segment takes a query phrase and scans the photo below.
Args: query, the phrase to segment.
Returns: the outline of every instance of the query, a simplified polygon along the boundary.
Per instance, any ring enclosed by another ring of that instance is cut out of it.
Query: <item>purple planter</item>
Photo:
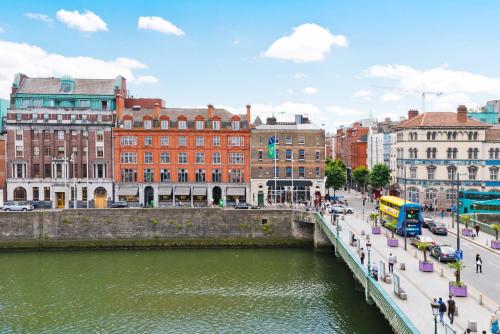
[[[498,240],[491,240],[491,248],[496,249],[496,250],[500,249],[500,241]]]
[[[468,228],[463,228],[462,231],[462,235],[465,236],[470,236],[472,233],[472,229]]]
[[[466,285],[462,286],[457,286],[453,284],[451,284],[455,282],[450,282],[449,285],[449,293],[454,296],[457,297],[466,297],[467,295],[467,287]]]
[[[433,272],[433,264],[434,263],[430,262],[419,261],[419,270],[423,272]]]
[[[390,247],[398,247],[399,243],[399,240],[397,239],[387,238],[387,245]]]
[[[381,234],[381,227],[379,226],[372,226],[372,234]]]

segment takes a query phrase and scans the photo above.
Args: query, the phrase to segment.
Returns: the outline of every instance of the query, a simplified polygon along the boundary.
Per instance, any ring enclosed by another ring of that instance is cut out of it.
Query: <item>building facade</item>
[[[468,117],[475,119],[484,123],[493,124],[499,124],[500,106],[500,100],[491,100],[487,102],[486,106],[482,107],[477,110],[469,110]]]
[[[252,130],[251,137],[251,203],[260,206],[276,203],[299,203],[308,202],[319,204],[323,200],[325,193],[325,134],[324,130],[311,124],[307,118],[297,115],[294,122],[277,122],[275,117],[268,118],[266,124],[258,125]],[[273,136],[277,138],[275,159],[268,157],[268,139]]]
[[[222,201],[227,204],[246,201],[249,196],[250,174],[250,105],[245,115],[233,114],[224,109],[217,109],[210,105],[205,109],[199,108],[165,108],[162,99],[119,99],[117,110],[117,123],[113,134],[114,154],[115,200],[149,206],[177,206],[182,205],[203,206],[218,205]]]
[[[126,80],[120,76],[115,79],[73,79],[69,77],[55,78],[31,78],[21,74],[17,74],[13,83],[9,108],[6,119],[7,141],[7,200],[28,201],[41,208],[102,207],[108,206],[113,193],[112,162],[112,127],[117,96],[126,95]]]
[[[326,159],[335,159],[335,153],[336,137],[336,133],[326,133],[325,138],[325,149]]]
[[[336,159],[341,159],[347,168],[347,182],[349,186],[352,186],[352,173],[354,169],[360,166],[367,166],[367,153],[368,137],[369,127],[362,127],[360,122],[356,122],[350,127],[342,127],[337,130],[336,141],[336,147],[335,149]]]
[[[4,133],[5,131],[5,118],[7,114],[7,110],[9,106],[9,102],[8,100],[0,99],[0,133]]]
[[[396,165],[397,173],[396,177],[399,188],[400,194],[404,194],[404,188],[406,183],[406,195],[409,200],[435,208],[449,209],[456,198],[456,188],[457,173],[460,180],[460,189],[483,191],[500,190],[500,182],[498,176],[500,164],[500,129],[468,117],[466,106],[459,106],[456,113],[452,112],[429,112],[419,115],[417,110],[409,110],[408,120],[401,122],[396,128]]]

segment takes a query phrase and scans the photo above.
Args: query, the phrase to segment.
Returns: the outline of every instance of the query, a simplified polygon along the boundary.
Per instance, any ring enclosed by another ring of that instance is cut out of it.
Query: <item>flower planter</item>
[[[434,263],[430,262],[419,261],[419,270],[423,272],[433,272],[433,264]]]
[[[458,286],[454,284],[456,282],[450,282],[449,285],[449,293],[454,296],[457,297],[466,297],[467,295],[467,287],[466,285],[460,286]]]
[[[372,226],[372,234],[381,234],[381,227],[379,226]]]
[[[472,234],[472,229],[470,228],[463,228],[462,231],[462,235],[465,236],[471,236]]]
[[[497,249],[500,249],[500,241],[498,240],[491,240],[491,248],[499,250]]]
[[[387,238],[387,246],[392,247],[398,247],[399,243],[399,239]]]

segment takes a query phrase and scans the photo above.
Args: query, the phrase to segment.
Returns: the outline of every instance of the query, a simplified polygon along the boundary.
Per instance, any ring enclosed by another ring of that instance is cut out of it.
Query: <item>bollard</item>
[[[417,258],[417,251],[414,252],[414,257]]]
[[[363,230],[361,230],[361,235],[364,236],[365,235],[365,231]]]
[[[441,268],[440,273],[440,277],[443,277],[444,275],[443,268]]]
[[[479,295],[479,305],[483,305],[483,296],[481,292]]]

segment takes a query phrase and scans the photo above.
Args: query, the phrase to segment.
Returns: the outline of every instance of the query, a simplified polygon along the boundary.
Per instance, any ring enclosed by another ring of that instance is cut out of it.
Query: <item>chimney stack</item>
[[[411,119],[418,116],[419,114],[418,110],[414,109],[410,109],[408,112],[408,119]]]
[[[208,118],[211,119],[215,114],[215,110],[213,105],[211,104],[210,104],[206,107],[208,107]]]
[[[251,118],[251,105],[246,105],[246,120],[248,128],[250,128]]]
[[[467,121],[467,109],[465,105],[459,105],[457,109],[457,121],[460,123],[466,123]]]
[[[154,113],[153,117],[156,121],[157,120],[160,118],[160,105],[157,101],[155,104],[154,102],[154,109],[153,107]]]
[[[117,120],[121,119],[122,113],[124,112],[125,106],[125,100],[121,93],[117,93],[116,96],[116,118]]]

